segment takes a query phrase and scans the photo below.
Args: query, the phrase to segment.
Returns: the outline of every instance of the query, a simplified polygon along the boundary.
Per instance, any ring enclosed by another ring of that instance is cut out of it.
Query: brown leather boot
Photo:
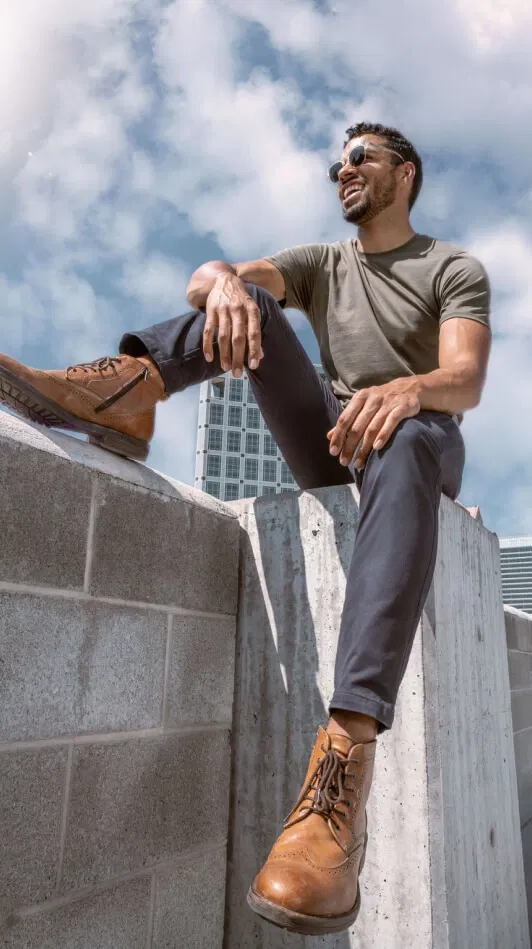
[[[136,358],[126,355],[102,358],[90,363],[76,365],[63,370],[42,371],[28,367],[0,353],[0,401],[19,414],[45,426],[85,433],[91,442],[118,454],[142,461],[148,456],[149,442],[153,434],[156,402],[167,398],[162,378],[155,364],[147,357]]]
[[[248,902],[252,910],[270,922],[292,931],[307,935],[319,935],[343,931],[353,924],[359,912],[360,896],[358,877],[364,861],[367,837],[365,808],[372,780],[376,742],[357,744],[345,736],[332,735],[320,727],[305,782],[299,798],[265,864],[248,891]]]

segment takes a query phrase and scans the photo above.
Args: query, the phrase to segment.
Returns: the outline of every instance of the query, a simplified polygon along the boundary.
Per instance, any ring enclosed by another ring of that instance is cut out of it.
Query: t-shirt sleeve
[[[491,296],[489,279],[485,270],[479,260],[468,254],[464,254],[452,258],[446,265],[440,277],[439,286],[440,324],[451,318],[460,318],[471,319],[489,326],[490,322],[490,300]]]
[[[285,305],[290,308],[295,308],[308,314],[311,307],[311,302],[323,252],[323,246],[318,244],[302,245],[283,250],[264,259],[276,266],[284,278],[286,294],[285,299]]]

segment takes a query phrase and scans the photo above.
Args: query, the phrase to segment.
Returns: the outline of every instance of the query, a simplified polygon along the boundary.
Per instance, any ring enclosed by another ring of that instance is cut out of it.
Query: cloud
[[[0,84],[9,92],[0,99],[0,206],[5,224],[0,241],[0,303],[3,312],[2,345],[18,356],[49,366],[86,359],[114,350],[122,330],[166,318],[186,306],[184,292],[189,273],[207,253],[231,260],[253,258],[296,243],[340,239],[352,233],[341,218],[334,191],[326,179],[327,162],[338,152],[346,125],[363,118],[394,122],[415,140],[425,159],[426,183],[414,215],[415,227],[469,247],[485,262],[493,282],[496,338],[484,403],[463,423],[470,453],[464,490],[483,505],[486,520],[505,532],[532,528],[526,509],[532,443],[522,424],[530,410],[530,262],[532,245],[527,116],[532,105],[531,41],[532,13],[528,0],[456,0],[444,6],[413,0],[364,3],[252,0],[94,0],[84,5],[65,0],[23,0],[4,7],[0,15]],[[190,482],[193,478],[196,389],[160,407],[153,453],[154,465]],[[501,501],[508,485],[519,504]]]

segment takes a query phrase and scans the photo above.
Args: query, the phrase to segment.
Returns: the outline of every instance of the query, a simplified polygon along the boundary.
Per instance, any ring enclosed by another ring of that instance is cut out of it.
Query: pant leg
[[[392,726],[396,698],[410,653],[414,636],[433,576],[437,549],[439,503],[442,491],[454,499],[460,490],[465,454],[461,432],[453,418],[442,413],[423,411],[417,416],[402,422],[383,450],[371,453],[363,473],[360,502],[360,517],[354,553],[348,574],[346,596],[341,623],[335,671],[335,688],[330,707],[365,713],[377,719],[382,729]]]
[[[353,481],[351,472],[329,453],[326,433],[334,426],[342,408],[327,381],[320,377],[275,298],[266,291],[253,285],[246,285],[248,291],[257,303],[261,312],[263,358],[256,371],[247,371],[256,400],[267,425],[300,488],[308,489],[329,485],[349,483]],[[120,352],[136,356],[148,352],[157,364],[165,383],[166,391],[170,394],[214,377],[222,372],[216,338],[213,363],[206,362],[203,354],[202,339],[206,316],[201,311],[196,310],[141,331],[126,334],[120,342]]]

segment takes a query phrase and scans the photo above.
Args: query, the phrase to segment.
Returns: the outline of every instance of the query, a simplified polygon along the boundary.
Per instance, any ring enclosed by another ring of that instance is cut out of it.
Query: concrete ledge
[[[3,704],[0,719],[0,944],[11,949],[167,949],[172,945],[222,947],[230,765],[229,731],[232,705],[240,527],[235,511],[207,495],[73,438],[33,427],[0,411],[0,525],[4,542],[0,556],[0,659]],[[208,879],[208,909],[195,888]]]
[[[440,543],[435,579],[400,693],[394,729],[379,739],[374,785],[368,809],[370,841],[362,882],[362,910],[353,931],[319,941],[329,949],[413,949],[529,949],[529,942],[510,709],[510,696],[497,539],[460,507],[443,498],[440,513]],[[350,486],[236,504],[244,530],[238,622],[234,743],[234,776],[225,949],[279,949],[283,946],[311,949],[316,940],[287,935],[252,918],[245,906],[245,890],[267,854],[298,793],[318,723],[326,721],[346,574],[354,546],[358,514],[356,490]]]

